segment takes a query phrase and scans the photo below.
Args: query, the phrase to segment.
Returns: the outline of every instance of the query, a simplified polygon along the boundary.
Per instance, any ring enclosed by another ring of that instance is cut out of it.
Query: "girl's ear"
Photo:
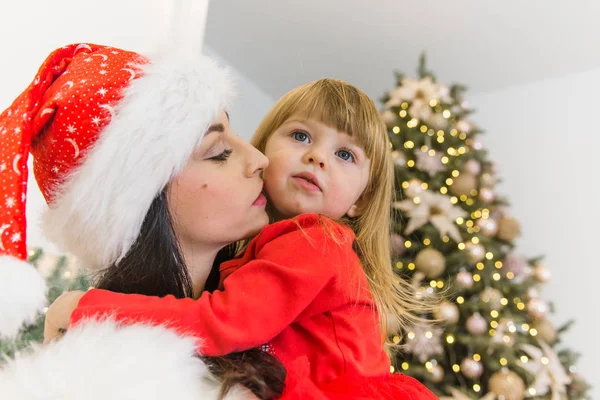
[[[364,210],[365,207],[364,200],[361,198],[354,203],[346,213],[347,217],[354,218],[360,216]]]

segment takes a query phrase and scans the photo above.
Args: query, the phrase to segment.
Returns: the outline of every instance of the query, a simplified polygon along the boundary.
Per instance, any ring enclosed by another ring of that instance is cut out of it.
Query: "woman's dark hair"
[[[172,225],[172,219],[167,206],[167,189],[165,188],[153,201],[142,225],[139,236],[126,255],[120,260],[103,271],[97,280],[95,287],[116,292],[160,296],[172,295],[178,298],[193,297],[193,292],[191,279]],[[221,396],[225,395],[234,385],[243,385],[253,392],[259,399],[272,399],[280,396],[283,390],[286,371],[282,364],[272,356],[259,349],[252,349],[238,353],[234,353],[221,357],[201,357],[215,376],[222,381]],[[219,283],[219,266],[221,262],[231,259],[235,254],[235,245],[230,245],[221,250],[217,256],[205,285],[206,290],[216,290]]]

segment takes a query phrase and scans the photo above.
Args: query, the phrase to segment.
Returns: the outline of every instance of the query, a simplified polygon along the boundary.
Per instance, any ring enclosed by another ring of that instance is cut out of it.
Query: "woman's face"
[[[268,223],[268,217],[265,211],[266,200],[262,193],[263,187],[261,172],[268,164],[268,159],[261,153],[231,131],[227,114],[223,111],[213,123],[181,172],[172,181],[168,190],[168,204],[177,238],[184,248],[214,250],[241,239],[250,237],[258,233],[263,226]]]

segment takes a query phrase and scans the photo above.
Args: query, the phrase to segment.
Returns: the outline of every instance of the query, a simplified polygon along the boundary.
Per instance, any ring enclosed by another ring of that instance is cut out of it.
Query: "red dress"
[[[71,325],[87,318],[105,315],[127,322],[141,322],[165,325],[182,333],[200,338],[198,351],[207,356],[217,356],[261,346],[280,360],[288,371],[287,389],[284,398],[326,399],[365,398],[436,398],[419,383],[403,376],[390,374],[390,361],[383,348],[377,313],[361,264],[353,249],[354,233],[350,228],[314,214],[307,214],[267,226],[252,240],[242,258],[224,263],[221,268],[223,290],[203,294],[197,299],[177,299],[170,295],[162,298],[92,289],[83,296],[71,317]],[[365,383],[371,379],[385,390],[399,389],[405,385],[418,387],[424,394],[420,397],[404,397],[398,390],[394,396],[354,397],[346,391],[365,390],[372,394],[379,392]],[[307,392],[304,398],[293,393]]]

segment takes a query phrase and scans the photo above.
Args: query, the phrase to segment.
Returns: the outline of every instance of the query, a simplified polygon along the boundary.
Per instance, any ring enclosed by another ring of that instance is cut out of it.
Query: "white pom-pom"
[[[0,392],[3,400],[34,400],[77,399],[96,400],[167,399],[190,400],[217,399],[220,386],[218,382],[209,372],[204,362],[195,355],[197,341],[193,338],[179,336],[174,332],[162,327],[143,325],[119,326],[113,321],[83,323],[69,330],[63,338],[10,361],[0,372]],[[225,397],[230,400],[247,398],[248,391],[238,388]]]
[[[13,256],[4,255],[0,257],[0,336],[9,337],[15,336],[24,323],[33,323],[38,312],[46,305],[45,282],[43,278],[35,268],[30,264]]]

